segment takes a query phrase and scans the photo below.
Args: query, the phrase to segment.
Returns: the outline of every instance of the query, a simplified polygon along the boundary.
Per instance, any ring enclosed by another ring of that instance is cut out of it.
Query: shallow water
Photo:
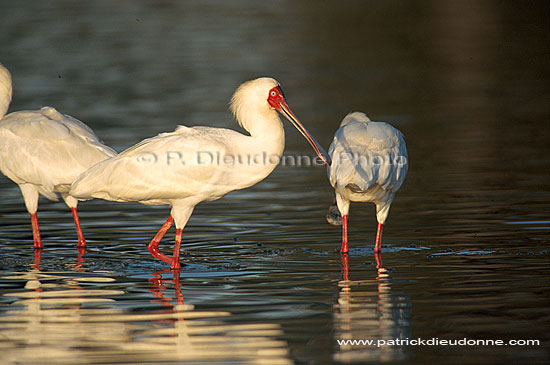
[[[267,74],[279,79],[292,108],[323,146],[328,147],[340,120],[350,110],[360,110],[377,120],[388,120],[405,134],[410,160],[409,173],[393,204],[385,230],[381,258],[372,253],[376,224],[372,205],[351,204],[349,258],[339,255],[340,229],[327,224],[324,215],[333,196],[323,167],[281,166],[258,185],[197,207],[184,232],[181,270],[177,276],[147,252],[147,244],[166,219],[169,208],[93,201],[78,206],[88,247],[79,253],[71,214],[63,203],[40,200],[39,219],[45,250],[33,253],[31,224],[16,184],[0,177],[0,349],[4,349],[0,364],[108,363],[419,363],[438,361],[469,363],[547,363],[550,359],[550,149],[550,89],[547,2],[536,2],[527,8],[495,1],[461,2],[328,2],[321,6],[316,2],[168,2],[26,2],[0,3],[0,59],[13,73],[15,90],[11,111],[53,106],[88,123],[105,142],[119,151],[141,140],[184,123],[235,128],[226,104],[238,83]],[[540,345],[519,346],[339,345],[338,340],[418,340],[540,340]],[[286,154],[313,154],[301,136],[288,126]],[[170,253],[175,232],[171,230],[160,247]]]

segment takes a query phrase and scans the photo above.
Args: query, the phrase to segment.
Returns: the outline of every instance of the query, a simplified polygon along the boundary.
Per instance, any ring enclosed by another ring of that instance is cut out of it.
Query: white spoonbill
[[[404,138],[401,132],[392,126],[384,122],[372,122],[364,113],[358,112],[348,113],[342,121],[329,148],[329,154],[334,162],[327,169],[329,179],[331,184],[334,188],[336,197],[335,202],[329,209],[327,216],[329,223],[336,225],[343,225],[341,253],[348,253],[347,225],[350,201],[363,202],[371,202],[375,204],[378,224],[374,252],[380,252],[383,227],[396,192],[404,182],[408,167],[408,157]]]
[[[42,245],[37,218],[38,198],[40,194],[51,200],[58,200],[57,193],[60,193],[66,204],[71,208],[78,235],[78,247],[84,247],[85,243],[77,212],[78,201],[69,194],[70,186],[77,176],[96,163],[116,155],[115,151],[104,145],[87,125],[71,116],[62,114],[52,107],[44,107],[39,110],[14,112],[6,115],[12,96],[12,84],[10,72],[0,63],[0,172],[19,185],[27,209],[30,214],[33,231],[34,247],[40,249]]]
[[[284,149],[284,129],[277,111],[283,114],[302,134],[325,163],[330,164],[329,156],[298,120],[287,105],[284,95],[278,82],[271,78],[260,78],[242,84],[232,96],[230,108],[237,121],[250,135],[245,135],[229,129],[179,126],[175,131],[147,139],[121,153],[116,157],[102,162],[92,167],[76,179],[69,193],[80,199],[100,198],[120,202],[133,201],[148,205],[171,205],[171,213],[165,223],[149,244],[148,249],[153,256],[169,264],[172,269],[180,269],[179,259],[182,231],[196,206],[199,202],[216,200],[230,192],[251,186],[267,177],[277,165]],[[171,258],[161,253],[158,247],[161,240],[175,220],[176,232],[174,250]]]

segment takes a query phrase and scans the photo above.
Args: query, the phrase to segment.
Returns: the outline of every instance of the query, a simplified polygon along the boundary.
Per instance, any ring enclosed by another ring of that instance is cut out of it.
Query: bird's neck
[[[239,120],[240,124],[249,133],[257,153],[266,154],[269,156],[280,158],[283,152],[285,143],[285,137],[283,125],[278,113],[274,110],[270,110],[267,112],[250,113],[253,117],[244,116],[244,118]]]
[[[284,150],[285,139],[283,125],[278,115],[274,110],[274,113],[266,113],[265,115],[255,114],[253,119],[238,119],[242,127],[247,130],[250,135],[241,140],[238,144],[233,146],[232,151],[237,155],[240,160],[238,161],[240,173],[238,181],[234,183],[240,189],[253,185],[267,177],[278,165]]]

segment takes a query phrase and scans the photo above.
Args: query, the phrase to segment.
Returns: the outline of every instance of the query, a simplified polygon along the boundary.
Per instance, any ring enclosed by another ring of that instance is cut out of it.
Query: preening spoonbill
[[[348,253],[347,225],[350,201],[363,202],[371,202],[375,204],[378,225],[374,251],[380,253],[383,226],[389,213],[390,206],[397,191],[403,183],[408,169],[408,158],[405,141],[401,132],[389,124],[382,122],[372,122],[364,113],[354,112],[348,114],[342,121],[329,148],[329,153],[333,162],[327,169],[329,180],[335,191],[335,202],[329,209],[327,216],[329,223],[336,225],[343,225],[341,253]]]
[[[165,223],[148,245],[148,250],[153,256],[169,264],[172,269],[180,269],[179,259],[182,231],[196,206],[199,202],[216,200],[230,192],[251,186],[267,177],[277,165],[284,149],[284,129],[277,110],[290,121],[308,141],[318,155],[325,163],[330,164],[330,159],[327,154],[298,120],[288,106],[281,88],[277,81],[271,78],[259,78],[242,84],[232,96],[230,108],[237,121],[250,135],[245,135],[229,129],[179,126],[175,131],[147,139],[121,153],[116,157],[102,162],[92,167],[76,179],[69,193],[80,199],[99,198],[120,202],[138,202],[148,205],[171,205],[171,213]],[[174,250],[171,258],[161,253],[158,247],[161,240],[175,220],[176,232]]]
[[[31,217],[35,249],[42,246],[37,217],[38,199],[40,194],[51,200],[58,200],[57,193],[60,193],[66,204],[71,208],[78,235],[78,247],[85,247],[85,242],[77,212],[77,200],[69,194],[70,186],[77,176],[96,163],[116,155],[115,151],[104,145],[87,125],[71,116],[62,114],[52,107],[44,107],[39,110],[14,112],[6,115],[12,96],[12,84],[10,72],[0,63],[0,171],[20,187],[26,207]]]

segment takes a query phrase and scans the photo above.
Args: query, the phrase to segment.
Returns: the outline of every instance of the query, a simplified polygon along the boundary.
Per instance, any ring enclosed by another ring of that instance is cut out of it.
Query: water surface
[[[3,364],[70,363],[359,363],[546,363],[550,358],[550,209],[549,129],[550,99],[548,3],[540,1],[528,7],[495,1],[461,2],[422,1],[408,4],[397,1],[374,2],[216,1],[23,2],[3,2],[0,6],[0,61],[12,71],[15,86],[11,111],[51,105],[88,123],[106,143],[119,151],[143,139],[183,124],[236,128],[226,107],[233,90],[244,80],[267,75],[278,78],[294,111],[325,148],[346,112],[361,110],[374,119],[389,121],[405,134],[410,160],[409,173],[392,206],[379,259],[372,252],[376,227],[373,205],[351,205],[349,258],[339,255],[340,229],[327,224],[324,215],[333,195],[323,167],[279,166],[267,179],[253,187],[197,207],[184,232],[181,272],[175,274],[149,255],[146,246],[167,217],[169,208],[93,201],[78,206],[88,247],[79,253],[71,214],[63,203],[40,200],[39,219],[45,249],[40,254],[33,252],[31,224],[16,184],[0,177],[0,345]],[[338,344],[343,339],[401,340],[414,339],[539,340],[539,346],[375,346]],[[296,155],[313,155],[303,138],[289,126],[285,153]],[[171,230],[160,247],[171,251],[174,234]]]

